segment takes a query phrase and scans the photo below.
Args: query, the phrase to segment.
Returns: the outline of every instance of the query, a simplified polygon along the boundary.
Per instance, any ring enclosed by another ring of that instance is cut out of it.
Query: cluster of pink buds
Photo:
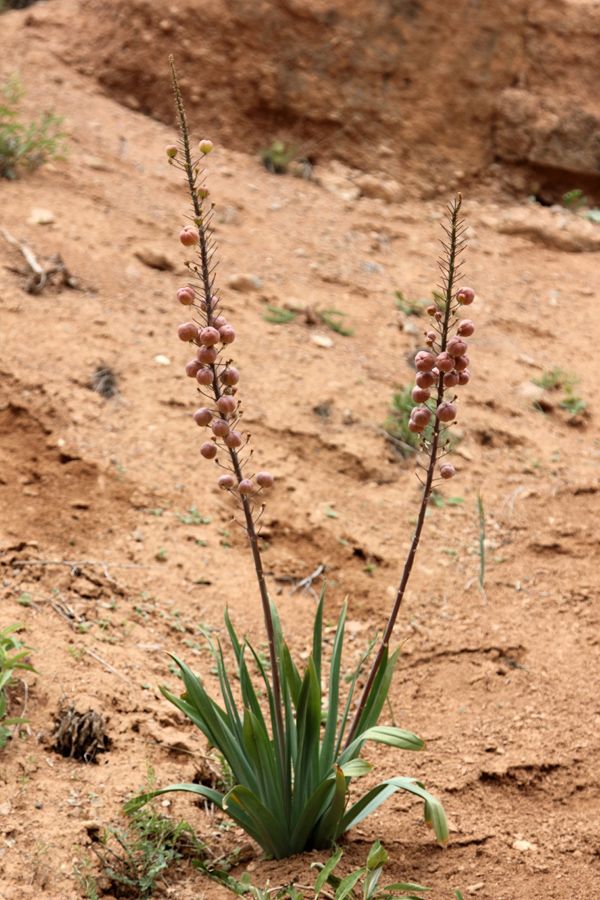
[[[471,304],[476,296],[471,288],[462,287],[449,304],[437,302],[426,309],[432,320],[431,328],[425,333],[425,341],[430,350],[417,352],[415,359],[416,375],[412,398],[417,405],[412,410],[408,425],[410,432],[421,435],[432,421],[436,430],[440,432],[455,420],[457,415],[456,396],[453,392],[451,399],[445,399],[445,392],[467,384],[470,378],[467,338],[474,333],[475,327],[470,319],[457,319],[460,308]],[[445,479],[452,478],[456,470],[449,462],[443,462],[439,470],[440,476]],[[455,330],[455,334],[449,337],[450,330]]]
[[[200,455],[207,460],[215,459],[227,471],[218,478],[218,487],[232,492],[242,499],[249,498],[260,491],[273,485],[273,476],[268,472],[258,472],[253,479],[244,477],[242,470],[250,455],[244,461],[239,458],[238,451],[246,445],[249,435],[245,438],[240,428],[242,409],[236,397],[240,373],[230,359],[223,359],[225,350],[235,341],[236,331],[220,310],[220,300],[216,295],[205,296],[213,291],[207,259],[211,249],[207,247],[206,218],[201,210],[209,191],[194,184],[195,211],[194,226],[188,225],[181,230],[178,238],[184,247],[198,247],[199,257],[198,263],[188,260],[186,266],[199,285],[187,284],[179,288],[176,295],[180,304],[194,311],[196,318],[178,325],[178,336],[180,340],[193,345],[196,349],[195,357],[185,365],[186,376],[196,379],[199,391],[207,401],[192,414],[196,424],[211,431],[210,438],[200,445]],[[199,150],[204,156],[213,149],[210,141],[204,140],[199,143]],[[169,162],[177,158],[177,145],[168,145],[166,151]],[[220,451],[225,451],[227,463],[220,462]],[[199,169],[194,168],[194,177]]]

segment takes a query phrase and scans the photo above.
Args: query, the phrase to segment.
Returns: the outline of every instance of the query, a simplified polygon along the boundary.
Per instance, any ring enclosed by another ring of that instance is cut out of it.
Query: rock
[[[506,210],[499,218],[486,216],[481,216],[482,223],[501,233],[522,236],[550,247],[569,252],[600,251],[600,228],[591,222],[559,208],[554,210],[535,204],[525,207],[516,207]]]
[[[408,320],[403,323],[402,329],[403,333],[406,333],[415,336],[419,336],[421,333],[415,324],[409,320]]]
[[[43,225],[55,223],[55,215],[49,210],[41,208],[33,208],[30,216],[27,220],[28,224],[36,224]]]
[[[469,886],[467,886],[467,892],[472,894],[475,893],[485,887],[485,882],[482,881]]]
[[[520,397],[530,404],[536,404],[545,411],[553,410],[554,404],[548,391],[530,381],[526,381],[518,386],[517,391]]]
[[[232,289],[241,292],[246,293],[261,289],[262,287],[262,281],[256,276],[249,274],[238,273],[236,274],[232,274],[228,279],[227,286]]]
[[[313,179],[325,189],[346,201],[356,200],[360,195],[360,189],[353,180],[353,176],[356,171],[349,168],[338,161],[333,160],[327,168],[316,166],[313,169]]]
[[[157,355],[154,359],[154,360],[157,364],[167,366],[171,364],[171,362],[169,358],[163,355]]]
[[[321,348],[329,349],[334,346],[334,341],[330,337],[323,335],[316,334],[311,336],[311,341]]]
[[[512,849],[522,852],[537,851],[537,846],[529,841],[523,840],[515,840],[512,845]]]
[[[94,170],[101,171],[111,171],[110,168],[101,158],[93,156],[85,156],[83,159],[84,164],[90,168]]]
[[[393,179],[384,178],[371,174],[363,174],[356,178],[354,182],[359,189],[361,196],[373,199],[379,199],[389,203],[400,201],[401,192],[399,183]]]
[[[139,246],[134,251],[134,256],[145,265],[151,268],[163,271],[169,271],[174,272],[179,266],[179,259],[170,254],[167,254],[160,243],[154,243],[150,242]]]

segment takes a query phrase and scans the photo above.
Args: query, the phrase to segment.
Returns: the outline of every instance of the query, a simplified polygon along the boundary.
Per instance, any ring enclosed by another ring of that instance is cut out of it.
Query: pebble
[[[148,267],[163,271],[176,271],[179,265],[179,260],[173,256],[165,253],[163,248],[159,245],[145,244],[133,250],[135,257]]]
[[[331,338],[324,335],[320,335],[316,334],[311,336],[311,341],[321,348],[329,349],[334,346],[334,342]]]
[[[227,282],[227,286],[234,290],[245,293],[261,289],[263,285],[261,280],[256,276],[251,274],[237,273],[230,276]]]
[[[468,888],[466,889],[468,893],[475,893],[485,887],[485,882],[482,881],[466,887]]]
[[[171,362],[169,358],[163,355],[157,355],[154,359],[155,362],[161,365],[167,366],[171,364]]]
[[[512,849],[522,852],[534,851],[537,850],[537,846],[529,841],[523,840],[515,840],[512,845]]]
[[[55,223],[55,217],[51,210],[40,208],[33,208],[30,216],[27,220],[28,224],[36,224],[43,225]]]
[[[367,173],[357,177],[354,182],[359,189],[361,196],[373,199],[380,199],[387,203],[398,202],[400,198],[401,192],[399,183],[393,179],[386,179]]]
[[[517,390],[520,397],[529,403],[537,403],[543,410],[548,411],[553,409],[554,405],[553,401],[548,391],[530,381],[526,381],[518,386]]]

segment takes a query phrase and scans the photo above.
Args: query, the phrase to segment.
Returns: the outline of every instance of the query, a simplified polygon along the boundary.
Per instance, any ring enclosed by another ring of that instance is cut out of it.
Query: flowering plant
[[[222,706],[208,695],[199,676],[175,656],[186,690],[179,698],[163,686],[162,694],[189,717],[227,761],[236,783],[226,794],[199,784],[176,784],[128,802],[130,811],[160,793],[185,790],[207,798],[245,830],[270,855],[278,859],[310,849],[328,847],[400,788],[424,800],[424,817],[441,843],[449,837],[443,806],[415,778],[391,777],[349,802],[350,779],[365,776],[373,766],[359,757],[366,742],[373,741],[412,751],[423,750],[424,742],[410,731],[376,724],[388,694],[400,647],[390,652],[392,634],[420,540],[427,504],[436,480],[452,478],[456,470],[445,458],[450,448],[445,432],[457,415],[454,388],[470,381],[466,339],[475,329],[470,319],[457,320],[460,309],[474,301],[472,288],[454,288],[459,275],[463,231],[459,216],[461,197],[449,207],[439,299],[427,309],[432,323],[424,338],[428,349],[416,354],[417,371],[409,429],[422,437],[422,450],[426,454],[421,505],[413,538],[392,612],[355,708],[355,688],[376,643],[375,639],[355,669],[344,704],[339,691],[346,607],[344,603],[337,627],[331,655],[327,707],[322,706],[322,631],[324,591],[318,604],[314,623],[312,653],[302,674],[294,664],[275,607],[268,596],[259,547],[257,523],[262,511],[261,494],[273,484],[273,475],[262,470],[252,478],[245,473],[251,457],[241,424],[243,410],[237,398],[240,375],[228,355],[236,333],[223,314],[215,287],[210,219],[212,207],[200,162],[213,148],[209,140],[200,141],[198,159],[192,157],[187,125],[175,72],[172,68],[181,135],[179,143],[167,146],[168,161],[184,172],[193,206],[192,221],[178,235],[183,246],[195,250],[195,259],[186,261],[191,281],[176,292],[180,304],[194,311],[194,319],[179,325],[178,336],[195,347],[195,358],[186,364],[186,373],[197,381],[205,401],[192,416],[199,427],[211,429],[211,436],[199,446],[201,456],[220,465],[219,486],[230,494],[240,510],[255,565],[268,642],[268,666],[250,644],[237,636],[227,611],[224,619],[237,663],[242,705],[238,710],[220,646],[207,639],[216,663],[222,697]],[[247,664],[252,658],[265,687],[269,710],[262,707]]]

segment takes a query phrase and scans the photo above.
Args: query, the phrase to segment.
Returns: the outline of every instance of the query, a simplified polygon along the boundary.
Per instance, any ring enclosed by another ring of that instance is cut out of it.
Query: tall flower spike
[[[204,184],[205,174],[200,165],[201,159],[192,157],[188,128],[173,61],[170,56],[172,77],[180,128],[180,155],[175,144],[167,147],[168,162],[181,169],[186,179],[192,204],[192,225],[185,225],[178,236],[181,243],[195,252],[196,259],[185,261],[195,285],[182,287],[176,292],[179,302],[195,311],[200,322],[182,324],[177,331],[181,340],[189,339],[197,348],[197,359],[186,363],[186,374],[196,378],[201,392],[209,401],[195,412],[193,418],[200,427],[210,427],[209,438],[201,444],[200,454],[205,460],[225,459],[229,462],[219,464],[228,471],[217,479],[219,487],[230,492],[236,499],[244,517],[244,527],[249,540],[257,577],[268,639],[276,730],[273,736],[282,772],[282,781],[286,784],[285,742],[280,679],[274,626],[259,547],[257,523],[260,514],[254,497],[256,493],[272,486],[273,478],[269,472],[260,472],[256,477],[258,488],[243,472],[244,463],[237,452],[244,444],[243,435],[233,427],[239,423],[238,404],[234,397],[241,375],[230,359],[220,360],[221,351],[235,340],[235,331],[219,310],[220,300],[215,289],[215,267],[212,261],[215,245],[211,229],[212,203],[206,211],[204,207],[209,193]],[[203,158],[214,149],[211,141],[203,138],[197,147]]]
[[[465,247],[464,224],[459,217],[462,200],[461,194],[448,208],[448,224],[442,226],[447,237],[441,241],[445,254],[438,260],[442,278],[435,304],[426,308],[436,328],[436,358],[428,351],[419,351],[415,358],[417,392],[432,386],[434,394],[412,410],[408,427],[414,433],[423,435],[421,447],[428,457],[424,478],[419,477],[423,486],[423,494],[414,534],[406,560],[397,594],[381,643],[367,679],[344,745],[348,747],[352,742],[381,664],[386,655],[405,591],[412,569],[424,524],[426,511],[436,478],[449,479],[455,475],[455,467],[445,461],[438,469],[438,463],[449,453],[449,441],[443,439],[448,425],[455,420],[457,413],[456,398],[453,388],[468,383],[468,369],[458,366],[465,358],[467,343],[464,338],[474,332],[474,326],[470,319],[457,322],[457,315],[463,305],[470,305],[476,297],[472,288],[462,287],[457,292],[455,286],[461,275],[462,255]],[[413,400],[425,395],[413,393]],[[437,392],[433,387],[437,383]]]

